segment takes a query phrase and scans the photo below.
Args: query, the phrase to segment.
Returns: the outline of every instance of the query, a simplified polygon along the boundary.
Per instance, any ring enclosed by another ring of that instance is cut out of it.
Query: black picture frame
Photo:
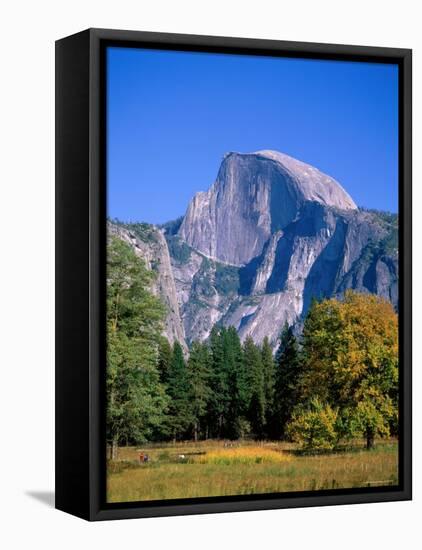
[[[101,520],[345,504],[408,500],[412,498],[412,406],[411,402],[412,310],[411,249],[412,227],[411,216],[412,124],[412,52],[406,49],[324,44],[97,29],[89,29],[56,42],[56,508],[88,520]],[[106,223],[105,196],[105,71],[104,53],[106,45],[188,51],[376,62],[397,64],[399,68],[399,303],[400,403],[399,486],[243,496],[159,501],[140,503],[107,504],[105,500],[105,420],[104,416],[105,314],[105,240]]]

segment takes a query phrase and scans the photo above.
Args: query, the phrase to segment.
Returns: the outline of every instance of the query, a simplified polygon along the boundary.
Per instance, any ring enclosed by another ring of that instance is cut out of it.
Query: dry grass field
[[[141,448],[129,447],[120,447],[117,460],[108,464],[107,491],[108,502],[121,502],[199,497],[239,495],[311,490],[365,487],[398,484],[398,443],[394,440],[380,440],[372,450],[366,451],[363,441],[354,442],[353,446],[328,454],[308,455],[297,452],[293,444],[281,442],[268,442],[262,443],[243,441],[229,442],[211,441],[147,445]],[[139,457],[141,453],[148,454],[148,463],[140,463]]]

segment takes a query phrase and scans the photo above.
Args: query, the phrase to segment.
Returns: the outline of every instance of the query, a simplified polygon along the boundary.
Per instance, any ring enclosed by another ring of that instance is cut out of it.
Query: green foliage
[[[298,343],[294,335],[291,327],[286,322],[283,328],[280,338],[280,343],[277,351],[275,360],[276,366],[275,370],[274,391],[274,395],[271,419],[270,424],[270,430],[272,437],[280,438],[286,435],[286,427],[292,416],[293,411],[299,401],[301,391],[300,388],[302,369],[302,364],[300,359]]]
[[[197,342],[193,342],[190,351],[187,367],[190,386],[190,396],[192,419],[192,426],[194,441],[198,440],[201,430],[201,426],[204,424],[211,395],[211,391],[209,386],[210,378],[210,368],[211,358],[207,346]]]
[[[361,210],[369,213],[373,218],[386,232],[386,236],[378,243],[374,246],[377,252],[383,254],[392,255],[398,251],[398,214],[385,211],[381,211],[372,209],[365,209],[361,208]]]
[[[220,295],[229,295],[238,292],[239,286],[239,268],[233,266],[225,265],[220,263],[216,263],[215,268],[215,287],[217,291]]]
[[[198,290],[198,298],[202,297],[211,298],[215,296],[216,292],[220,295],[225,296],[229,296],[237,293],[239,284],[239,270],[237,267],[225,265],[203,257],[200,267],[194,276],[193,281],[193,288]],[[170,252],[174,257],[179,258],[178,253]]]
[[[114,448],[121,440],[139,442],[145,441],[162,422],[167,406],[167,398],[163,387],[160,382],[157,366],[157,347],[164,314],[164,309],[160,301],[152,295],[149,289],[153,276],[140,259],[136,257],[131,247],[116,237],[111,237],[108,242],[107,269],[107,376],[106,380],[107,396],[107,438]]]
[[[133,222],[127,223],[118,222],[117,224],[127,229],[134,234],[137,238],[146,243],[157,242],[156,230],[154,226],[150,224],[141,222],[131,223]]]
[[[248,397],[247,418],[251,424],[253,432],[256,438],[263,438],[265,431],[265,414],[266,410],[265,391],[265,383],[264,372],[261,353],[260,349],[255,345],[251,337],[247,337],[243,347],[243,359]]]
[[[213,326],[208,344],[210,363],[210,394],[206,419],[206,432],[208,436],[235,439],[253,434],[257,438],[264,438],[266,426],[266,399],[271,397],[274,391],[273,374],[274,365],[271,348],[267,339],[264,344],[262,350],[254,344],[251,338],[246,339],[243,348],[235,327]]]
[[[164,336],[159,339],[158,352],[158,368],[160,375],[160,379],[162,383],[167,384],[169,379],[170,372],[173,355],[173,351],[171,346],[169,342]]]
[[[209,340],[210,366],[210,381],[211,395],[209,403],[207,419],[207,434],[216,437],[226,437],[235,439],[248,432],[248,425],[243,415],[246,409],[246,382],[244,371],[242,348],[238,334],[234,327],[222,327],[214,326],[211,332]]]
[[[390,434],[390,423],[395,417],[397,413],[397,408],[395,407],[391,398],[373,390],[372,393],[368,393],[359,401],[352,412],[351,421],[351,434],[365,435],[367,442],[367,447],[370,448],[373,446],[375,436],[388,437]]]
[[[167,423],[171,435],[174,441],[185,435],[193,420],[193,414],[191,400],[191,384],[183,353],[183,350],[179,342],[174,342],[173,351],[168,380],[168,393],[170,397],[169,409],[167,419]]]
[[[266,435],[271,437],[271,427],[274,415],[275,395],[275,362],[271,346],[268,337],[265,337],[262,344],[261,351],[261,357],[264,381],[264,394],[266,407],[265,410],[265,415]],[[277,400],[279,397],[277,394]]]
[[[369,209],[361,207],[360,209],[361,211],[370,213],[376,219],[381,223],[394,226],[398,226],[398,214],[386,211],[373,209]]]
[[[212,262],[207,258],[204,257],[202,260],[201,265],[199,269],[195,274],[193,278],[193,288],[197,290],[199,289],[198,298],[204,297],[207,298],[211,298],[215,296],[214,279],[214,274],[213,270],[214,266],[214,262]],[[207,304],[202,303],[199,298],[197,301],[203,308]]]
[[[229,394],[229,398],[228,409],[226,417],[226,435],[232,439],[236,439],[246,432],[246,425],[242,416],[245,408],[244,403],[245,388],[244,387],[245,380],[243,368],[242,346],[236,330],[232,325],[222,332],[223,345],[224,355],[224,360],[227,370],[227,375]]]
[[[338,436],[336,426],[338,413],[330,405],[321,403],[318,398],[312,398],[307,408],[298,407],[294,413],[291,421],[288,427],[287,433],[292,440],[300,445],[302,449],[306,450],[319,451],[330,450],[334,448],[338,440]]]
[[[167,235],[166,233],[166,238],[170,256],[178,262],[182,264],[186,263],[189,261],[191,254],[191,248],[183,241],[176,235]]]
[[[398,226],[392,226],[389,230],[385,238],[381,242],[381,249],[383,254],[391,255],[398,251]]]
[[[211,331],[209,342],[211,361],[211,368],[210,385],[212,393],[209,410],[209,418],[210,434],[219,437],[224,437],[230,401],[229,378],[229,374],[225,364],[226,352],[224,340],[226,328],[214,326]]]
[[[164,390],[159,381],[158,373],[155,367],[153,354],[144,349],[140,350],[139,343],[123,334],[116,335],[112,334],[109,339],[108,346],[107,393],[107,440],[114,445],[120,442],[133,442],[138,444],[147,440],[151,437],[155,430],[161,426],[167,406],[167,399]]]

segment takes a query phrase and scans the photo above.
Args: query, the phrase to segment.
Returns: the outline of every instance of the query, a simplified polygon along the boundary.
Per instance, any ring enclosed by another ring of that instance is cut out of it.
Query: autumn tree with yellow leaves
[[[315,419],[319,409],[315,407],[316,399],[323,414],[330,409],[333,424],[329,441],[325,446],[332,447],[341,439],[355,437],[365,437],[367,449],[373,448],[375,436],[389,436],[391,425],[397,424],[398,404],[398,322],[397,315],[390,303],[378,296],[347,291],[343,300],[331,299],[313,302],[304,324],[302,356],[303,372],[301,382],[302,397],[289,428],[290,437],[310,448],[314,445],[312,426],[321,426]],[[336,438],[331,435],[335,430]],[[319,439],[319,446],[324,446]]]

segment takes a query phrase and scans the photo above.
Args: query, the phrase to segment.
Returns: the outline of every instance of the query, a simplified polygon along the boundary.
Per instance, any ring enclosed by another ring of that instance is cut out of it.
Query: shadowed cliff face
[[[207,192],[199,192],[192,199],[178,233],[181,239],[199,252],[215,260],[235,265],[245,265],[262,252],[264,246],[273,233],[283,229],[297,217],[304,204],[312,202],[345,210],[356,209],[356,205],[337,182],[311,166],[274,151],[262,151],[254,154],[245,154],[231,153],[225,156],[215,182]]]
[[[341,297],[346,289],[352,288],[360,292],[370,292],[383,296],[397,306],[398,257],[396,249],[386,250],[385,241],[389,238],[392,228],[375,213],[363,212],[359,210],[340,211],[315,203],[307,203],[300,211],[297,218],[283,229],[271,234],[261,253],[243,267],[228,266],[204,257],[192,248],[189,259],[183,262],[172,256],[172,262],[177,292],[181,297],[183,280],[183,298],[181,306],[181,313],[188,341],[207,338],[214,322],[236,326],[242,339],[250,334],[259,343],[266,335],[275,344],[285,321],[291,324],[301,324],[313,297],[320,299],[334,296]],[[224,286],[220,285],[217,274],[225,271],[233,284]]]
[[[230,152],[223,160],[216,181],[207,192],[198,193],[192,200],[181,224],[168,224],[164,233],[150,225],[150,235],[156,235],[148,244],[131,241],[141,256],[161,259],[157,290],[170,308],[165,330],[171,339],[203,340],[208,337],[213,325],[218,322],[236,327],[242,339],[250,334],[258,344],[267,335],[275,346],[284,322],[300,326],[313,298],[341,297],[346,289],[375,293],[386,298],[397,306],[398,284],[397,216],[359,210],[349,196],[336,181],[310,166],[277,152],[263,151],[244,155]],[[123,232],[121,236],[130,242],[130,236]]]

